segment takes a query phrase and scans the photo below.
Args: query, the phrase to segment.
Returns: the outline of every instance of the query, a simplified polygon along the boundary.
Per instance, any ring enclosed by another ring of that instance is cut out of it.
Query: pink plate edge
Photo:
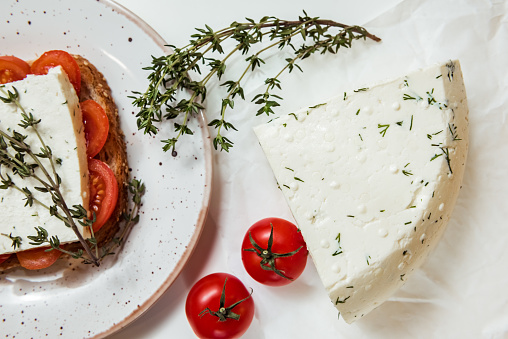
[[[205,187],[202,204],[194,233],[191,238],[187,247],[177,263],[175,268],[154,294],[128,316],[105,331],[97,334],[93,338],[103,338],[116,332],[130,324],[148,310],[169,288],[180,274],[194,250],[203,230],[208,211],[212,188],[212,174],[213,170],[212,163],[212,152],[210,140],[210,135],[207,126],[206,118],[202,111],[199,116],[202,121],[201,128],[203,135],[203,146],[205,154]],[[134,23],[139,27],[160,46],[165,53],[171,53],[172,51],[162,37],[149,25],[139,17],[123,6],[111,0],[97,0],[121,14]]]

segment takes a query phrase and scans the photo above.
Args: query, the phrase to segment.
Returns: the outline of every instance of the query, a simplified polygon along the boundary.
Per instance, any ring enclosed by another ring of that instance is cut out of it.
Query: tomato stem
[[[250,295],[245,298],[238,301],[227,307],[225,307],[225,298],[226,294],[225,292],[227,280],[229,278],[225,278],[225,279],[220,299],[219,304],[219,311],[213,311],[208,307],[202,311],[198,315],[201,317],[207,314],[218,317],[220,319],[217,321],[222,322],[227,321],[227,319],[231,319],[238,320],[240,319],[240,315],[233,312],[232,313],[232,309],[252,296],[252,288]]]
[[[252,236],[249,230],[249,239],[251,243],[254,248],[243,249],[246,251],[254,252],[261,258],[260,265],[263,270],[267,270],[272,271],[278,275],[286,279],[291,280],[295,280],[292,278],[287,276],[280,270],[276,268],[275,262],[277,258],[288,257],[298,253],[303,246],[300,246],[297,250],[286,253],[276,253],[272,252],[273,240],[273,224],[271,222],[271,230],[266,250],[264,249],[256,243]]]

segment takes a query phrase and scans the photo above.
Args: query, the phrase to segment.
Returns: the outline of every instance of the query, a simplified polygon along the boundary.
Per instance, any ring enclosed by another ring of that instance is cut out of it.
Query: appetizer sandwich
[[[48,242],[37,243],[28,237],[40,236],[41,229],[47,232],[47,238],[57,237],[63,249],[73,253],[82,248],[77,234],[51,211],[51,206],[55,205],[51,195],[43,190],[44,184],[37,178],[44,178],[44,170],[49,173],[59,188],[69,209],[79,205],[83,207],[89,219],[93,220],[93,233],[88,226],[76,224],[83,239],[95,238],[99,245],[109,242],[118,230],[119,217],[126,207],[128,170],[125,141],[119,125],[117,109],[106,81],[101,73],[87,60],[80,56],[73,56],[63,51],[49,51],[30,64],[12,56],[0,57],[0,97],[4,98],[0,103],[0,130],[8,135],[19,133],[32,152],[41,153],[47,146],[51,151],[51,160],[39,156],[39,164],[25,153],[22,160],[35,168],[33,174],[22,178],[3,158],[0,164],[0,171],[3,188],[0,192],[0,271],[20,265],[28,269],[41,269],[49,266],[59,258],[69,256],[56,249],[48,250]],[[3,157],[7,152],[14,157],[17,151],[8,138],[4,137]],[[38,123],[33,126],[21,126],[27,118]]]

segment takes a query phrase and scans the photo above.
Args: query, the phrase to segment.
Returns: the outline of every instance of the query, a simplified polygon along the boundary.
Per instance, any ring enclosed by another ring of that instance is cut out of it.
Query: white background
[[[433,63],[457,58],[461,61],[470,107],[470,150],[463,187],[447,230],[440,244],[425,264],[392,299],[353,325],[348,325],[340,320],[322,288],[311,260],[301,278],[287,287],[273,288],[260,285],[248,276],[242,266],[239,247],[246,229],[260,218],[275,216],[291,219],[291,215],[274,183],[274,179],[252,132],[252,127],[267,120],[263,117],[254,117],[256,107],[237,100],[235,110],[228,115],[239,131],[228,136],[236,143],[229,154],[215,152],[212,200],[205,228],[195,251],[178,279],[150,310],[111,338],[192,338],[193,334],[185,318],[184,306],[187,293],[193,283],[207,274],[220,271],[234,274],[255,291],[256,315],[244,338],[466,338],[508,338],[508,227],[505,216],[508,205],[508,124],[506,120],[508,105],[508,23],[506,2],[481,0],[343,1],[213,1],[117,0],[150,25],[169,43],[179,46],[186,44],[195,27],[209,26],[218,29],[247,17],[258,19],[267,14],[284,19],[295,19],[304,8],[309,15],[363,26],[383,39],[382,43],[358,42],[350,49],[336,56],[315,56],[301,64],[305,73],[285,75],[282,79],[284,102],[279,112],[311,106],[343,91],[398,76]],[[252,76],[246,90],[247,98],[257,94],[264,78],[272,75],[268,66],[266,72]],[[210,93],[205,109],[209,120],[216,116],[219,105],[219,95]]]

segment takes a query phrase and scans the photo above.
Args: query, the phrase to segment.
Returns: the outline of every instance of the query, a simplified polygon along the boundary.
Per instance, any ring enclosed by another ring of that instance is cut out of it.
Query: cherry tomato
[[[64,51],[58,50],[52,50],[44,53],[36,60],[32,63],[31,68],[32,73],[40,75],[47,74],[49,69],[53,67],[60,66],[63,68],[66,73],[78,96],[79,96],[81,87],[81,74],[79,66],[74,58],[68,53]]]
[[[0,84],[3,84],[15,81],[24,79],[30,72],[30,65],[24,61],[16,57],[12,56],[0,56]]]
[[[252,225],[248,230],[244,238],[242,245],[242,260],[245,268],[251,277],[257,281],[264,284],[274,286],[282,286],[290,283],[300,276],[306,266],[308,251],[304,240],[298,228],[292,223],[283,219],[277,218],[267,218],[259,221]]]
[[[42,248],[36,248],[19,252],[16,253],[16,254],[21,266],[25,268],[30,270],[34,270],[46,268],[54,264],[61,255],[61,251],[54,249],[50,251],[45,251],[50,247],[44,247]]]
[[[4,255],[0,255],[0,264],[1,264],[7,260],[11,255],[12,254],[2,254]]]
[[[96,213],[96,219],[93,225],[93,231],[96,232],[105,224],[115,209],[118,197],[118,184],[113,172],[106,163],[96,159],[89,159],[88,162],[90,189],[90,210]]]
[[[96,102],[92,100],[87,100],[80,103],[80,105],[83,117],[83,121],[85,129],[85,135],[87,146],[87,155],[91,158],[98,154],[104,145],[107,139],[109,130],[109,121],[106,113],[102,107]]]
[[[195,334],[200,338],[218,339],[219,338],[237,338],[244,334],[250,325],[254,315],[254,303],[249,292],[240,280],[231,274],[223,273],[215,273],[204,277],[195,284],[190,290],[186,300],[186,305],[185,309],[187,318]]]

